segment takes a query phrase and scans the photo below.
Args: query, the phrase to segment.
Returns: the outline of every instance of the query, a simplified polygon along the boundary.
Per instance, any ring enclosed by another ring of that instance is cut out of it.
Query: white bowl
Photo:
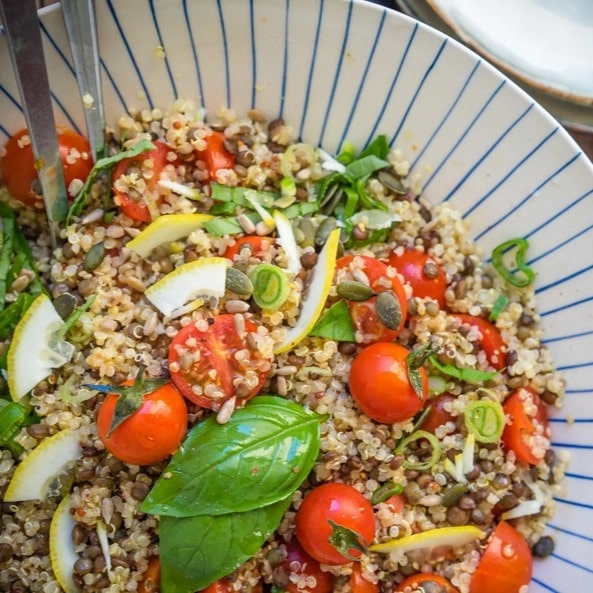
[[[110,124],[128,108],[168,107],[178,97],[201,101],[210,113],[228,105],[241,114],[254,107],[292,123],[300,137],[333,153],[345,139],[361,147],[379,133],[386,134],[391,144],[401,148],[424,183],[426,197],[435,204],[447,199],[471,219],[472,232],[486,254],[505,239],[521,236],[530,239],[529,262],[537,271],[537,294],[547,342],[568,383],[565,407],[552,418],[555,448],[569,450],[572,456],[564,494],[557,499],[557,512],[549,527],[558,542],[553,556],[537,563],[531,592],[593,591],[593,243],[593,167],[560,125],[519,88],[474,53],[444,35],[394,11],[357,0],[301,0],[292,3],[275,0],[125,0],[95,0],[101,47],[104,102]],[[83,116],[59,9],[55,6],[42,12],[43,33],[57,121],[84,130]],[[5,65],[0,72],[0,145],[24,123],[17,90],[8,65],[4,40],[0,38],[0,59]]]

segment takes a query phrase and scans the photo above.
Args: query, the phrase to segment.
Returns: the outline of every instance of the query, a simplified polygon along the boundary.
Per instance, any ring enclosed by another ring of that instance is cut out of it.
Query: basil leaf
[[[369,155],[373,155],[381,159],[385,160],[389,153],[390,148],[386,136],[382,134],[376,137],[358,156],[358,159]]]
[[[340,300],[324,312],[313,328],[309,333],[309,335],[347,342],[355,342],[355,331],[348,305],[344,300]]]
[[[258,552],[265,541],[277,528],[290,504],[290,497],[273,504],[246,512],[214,516],[203,516],[178,518],[164,516],[160,518],[159,531],[159,549],[161,565],[161,589],[163,593],[186,593],[204,589],[212,583],[230,573]]]
[[[353,181],[369,175],[375,171],[388,167],[389,163],[383,159],[371,154],[358,158],[347,166],[344,175],[348,180]]]
[[[489,372],[465,367],[457,367],[450,363],[441,363],[435,356],[431,356],[430,359],[431,364],[438,370],[445,375],[450,376],[463,381],[474,383],[482,383],[488,381],[499,373],[496,371]]]
[[[236,409],[227,424],[218,424],[215,417],[211,416],[195,425],[143,503],[142,510],[152,514],[177,516],[218,515],[252,510],[284,499],[295,491],[312,469],[319,451],[319,425],[325,418],[278,396],[262,396],[250,401],[244,408]]]

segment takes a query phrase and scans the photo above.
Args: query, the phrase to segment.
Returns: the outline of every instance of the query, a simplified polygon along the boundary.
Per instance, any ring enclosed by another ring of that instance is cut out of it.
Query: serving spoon
[[[60,156],[48,77],[42,42],[40,25],[34,0],[0,0],[0,13],[8,43],[9,52],[23,106],[24,114],[31,142],[49,226],[52,246],[56,248],[59,235],[59,223],[65,220],[68,212],[68,201]]]

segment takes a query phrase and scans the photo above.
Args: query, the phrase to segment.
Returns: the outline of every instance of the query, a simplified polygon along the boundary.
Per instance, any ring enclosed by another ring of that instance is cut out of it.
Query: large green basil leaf
[[[278,396],[262,396],[255,398],[243,408],[235,410],[227,424],[220,424],[211,416],[194,426],[166,469],[157,481],[142,506],[143,512],[180,517],[202,515],[218,515],[252,510],[284,499],[294,492],[312,469],[319,452],[319,425],[325,418]]]
[[[290,504],[290,498],[262,508],[246,512],[215,516],[177,517],[161,517],[159,526],[161,571],[161,593],[192,593],[205,587],[231,572],[254,555],[269,536],[278,527],[286,510]]]

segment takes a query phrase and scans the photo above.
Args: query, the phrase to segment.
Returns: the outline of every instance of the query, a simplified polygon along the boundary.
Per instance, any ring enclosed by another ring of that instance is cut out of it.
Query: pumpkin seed
[[[361,302],[367,300],[373,296],[373,291],[369,286],[361,282],[353,281],[346,281],[339,283],[336,287],[336,293],[342,298],[351,301]]]
[[[89,250],[84,257],[83,262],[83,266],[86,271],[90,272],[96,269],[102,262],[105,256],[106,251],[103,242],[101,242],[92,246]]]
[[[77,305],[77,300],[75,296],[68,292],[64,292],[59,295],[54,299],[53,303],[54,307],[62,319],[66,319],[73,312]]]
[[[395,193],[405,195],[407,191],[401,180],[396,177],[392,174],[387,171],[379,171],[378,176],[379,181],[387,188]]]
[[[323,201],[321,204],[320,208],[324,213],[328,215],[332,213],[342,199],[344,195],[344,191],[340,185],[336,183],[327,191]]]
[[[445,491],[442,496],[441,504],[446,507],[450,507],[456,504],[460,499],[468,490],[468,485],[461,483],[456,483]]]
[[[319,225],[315,234],[315,245],[320,247],[324,245],[332,231],[337,228],[337,220],[332,217],[327,217]]]
[[[240,296],[249,297],[253,291],[253,284],[247,275],[235,267],[230,267],[226,269],[225,289]]]
[[[312,219],[308,217],[300,219],[299,227],[303,235],[302,239],[299,243],[303,248],[308,247],[314,247],[315,243],[315,228]]]
[[[391,291],[385,291],[377,294],[376,309],[377,315],[379,319],[388,329],[397,330],[401,324],[402,316],[401,306],[397,297]]]

